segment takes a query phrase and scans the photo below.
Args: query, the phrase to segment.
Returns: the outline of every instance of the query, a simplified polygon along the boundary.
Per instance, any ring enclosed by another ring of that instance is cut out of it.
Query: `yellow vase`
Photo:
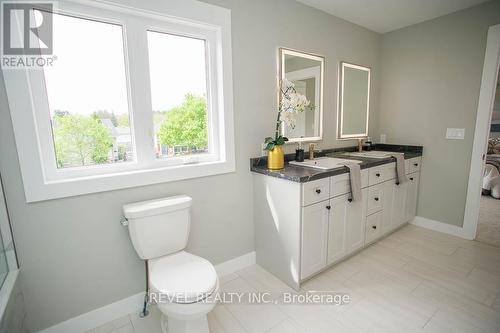
[[[268,156],[267,165],[268,169],[274,170],[283,169],[284,167],[284,155],[283,146],[281,145],[276,145],[278,146],[274,146],[273,150],[268,151]]]

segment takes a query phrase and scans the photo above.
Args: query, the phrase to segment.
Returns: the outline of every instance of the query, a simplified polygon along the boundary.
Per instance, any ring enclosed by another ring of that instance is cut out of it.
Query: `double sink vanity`
[[[397,229],[415,217],[423,147],[416,146],[380,144],[372,145],[368,137],[371,83],[370,78],[370,67],[342,61],[338,65],[338,87],[323,88],[325,58],[315,54],[280,48],[279,53],[279,77],[281,81],[293,83],[292,90],[310,103],[310,110],[293,112],[295,121],[279,123],[276,132],[298,146],[296,154],[286,155],[279,165],[283,169],[273,170],[274,164],[267,165],[267,157],[251,158],[250,165],[254,180],[254,214],[257,263],[295,289],[299,289],[303,282],[330,266],[335,264]],[[316,143],[323,141],[323,126],[329,132],[336,131],[338,140],[358,140],[358,147],[322,150],[316,154],[311,144],[309,154],[300,149],[303,143]],[[323,120],[323,90],[338,93],[337,123],[327,124]],[[406,177],[400,171],[401,181],[397,175],[396,160],[398,156],[400,168],[404,166]],[[282,94],[277,107],[282,110],[283,100],[288,95]],[[362,139],[368,140],[363,151]]]
[[[376,151],[357,153],[354,149],[326,150],[322,152],[314,159],[296,163],[289,161],[282,170],[267,170],[265,157],[251,159],[251,170],[254,174],[254,213],[257,262],[295,289],[299,289],[302,282],[385,236],[415,218],[421,162],[422,146],[376,145]],[[350,181],[348,168],[342,165],[344,159],[359,163],[361,171],[362,200],[353,201],[350,195]],[[397,183],[395,158],[391,157],[391,152],[404,152],[407,182]]]

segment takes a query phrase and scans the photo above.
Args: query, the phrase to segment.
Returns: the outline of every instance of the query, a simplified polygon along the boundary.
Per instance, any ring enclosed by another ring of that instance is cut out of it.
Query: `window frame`
[[[49,109],[42,69],[2,69],[6,86],[27,202],[31,202],[118,189],[227,173],[235,171],[232,89],[231,33],[230,10],[190,0],[174,0],[168,7],[160,9],[164,14],[116,4],[73,1],[60,3],[54,13],[118,25],[122,27],[124,60],[131,133],[134,150],[134,161],[57,169]],[[151,82],[149,76],[148,31],[172,34],[204,40],[207,78],[207,121],[209,153],[165,158],[155,157]]]

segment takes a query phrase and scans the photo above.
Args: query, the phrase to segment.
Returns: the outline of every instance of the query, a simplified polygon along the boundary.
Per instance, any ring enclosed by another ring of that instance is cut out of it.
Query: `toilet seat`
[[[159,258],[149,260],[149,278],[152,291],[165,295],[164,299],[174,303],[185,304],[200,302],[212,294],[218,288],[218,281],[217,274],[213,265],[205,259],[181,250],[180,252]]]

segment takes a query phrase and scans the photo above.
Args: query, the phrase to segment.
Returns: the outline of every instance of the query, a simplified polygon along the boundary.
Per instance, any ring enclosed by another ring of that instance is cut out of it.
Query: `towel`
[[[396,159],[396,167],[397,179],[396,183],[397,185],[405,183],[407,180],[405,169],[405,164],[404,153],[394,153],[390,155]]]
[[[351,201],[355,201],[362,200],[361,179],[361,173],[360,164],[356,163],[347,162],[343,164],[348,168],[349,168],[350,187],[351,189],[350,193],[350,197]]]

